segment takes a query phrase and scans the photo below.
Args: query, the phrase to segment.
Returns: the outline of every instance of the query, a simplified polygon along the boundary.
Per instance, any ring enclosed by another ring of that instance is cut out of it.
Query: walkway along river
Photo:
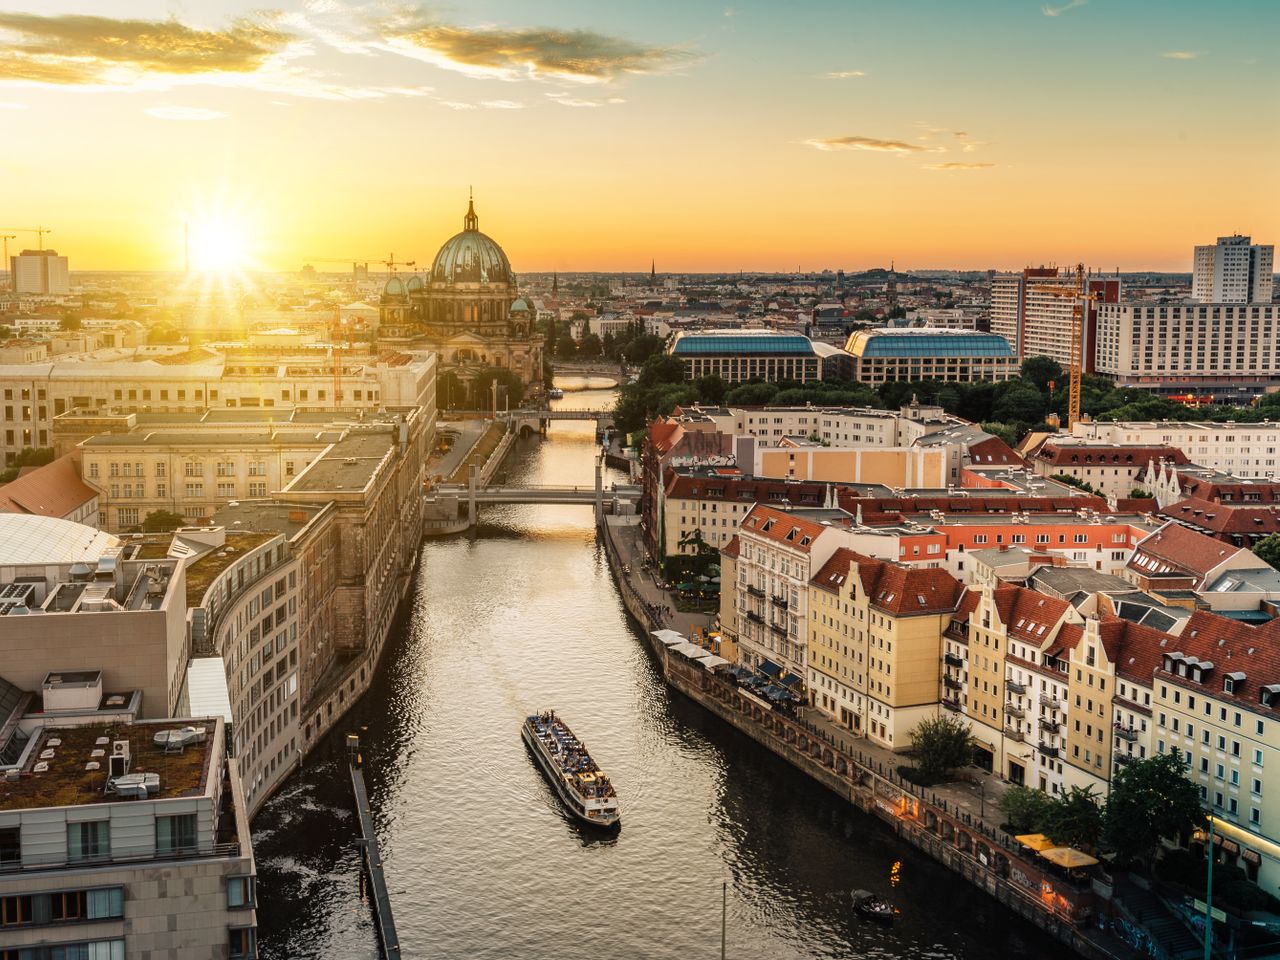
[[[626,615],[586,506],[486,506],[477,535],[426,542],[415,590],[371,691],[254,821],[259,880],[260,953],[265,958],[374,958],[378,947],[364,899],[342,733],[358,731],[400,940],[405,958],[678,958],[715,955],[719,948],[721,882],[729,881],[728,956],[744,960],[820,957],[933,958],[1066,958],[1072,953],[904,843],[877,819],[860,812],[665,684],[657,661]],[[548,707],[560,710],[618,786],[624,825],[617,837],[597,837],[567,818],[519,741],[519,725],[525,713]],[[589,424],[555,424],[548,439],[522,441],[505,470],[512,483],[589,483],[596,446]],[[848,907],[853,888],[872,889],[903,909],[892,929],[859,922]],[[611,393],[571,393],[565,403],[611,403]]]

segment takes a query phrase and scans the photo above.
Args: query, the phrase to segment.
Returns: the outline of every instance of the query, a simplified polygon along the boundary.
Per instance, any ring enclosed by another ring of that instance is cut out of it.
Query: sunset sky
[[[1190,270],[1191,246],[1236,231],[1280,243],[1277,107],[1280,4],[1274,0],[976,0],[648,2],[483,0],[446,6],[285,0],[276,9],[225,0],[0,2],[0,225],[52,227],[46,244],[70,256],[73,269],[179,269],[186,221],[203,258],[275,270],[296,270],[306,258],[396,256],[423,264],[460,225],[473,184],[481,228],[505,246],[516,270],[647,270],[652,257],[661,271],[919,267],[1005,268],[1082,259],[1101,268]]]

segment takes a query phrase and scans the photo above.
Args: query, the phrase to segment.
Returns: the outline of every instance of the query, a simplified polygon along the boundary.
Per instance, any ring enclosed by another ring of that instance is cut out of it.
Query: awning
[[[680,654],[690,659],[701,659],[712,655],[710,652],[701,647],[687,641],[681,641],[680,643],[669,646],[671,652]]]
[[[793,674],[787,674],[779,679],[778,682],[784,687],[789,689],[802,683],[802,679],[798,676]]]
[[[762,661],[757,668],[759,672],[771,678],[779,676],[782,672],[782,668],[778,665],[770,660],[767,659]]]
[[[1068,869],[1077,869],[1099,863],[1097,859],[1073,848],[1065,847],[1057,847],[1040,851],[1040,856],[1059,866]]]
[[[651,635],[661,643],[667,646],[671,646],[685,641],[684,636],[677,631],[666,629],[661,629],[652,632]]]
[[[1043,834],[1039,833],[1034,834],[1018,835],[1014,838],[1021,844],[1037,852],[1053,848],[1056,844]]]
[[[700,659],[699,663],[707,670],[712,670],[718,667],[728,664],[730,661],[716,655],[711,655]]]

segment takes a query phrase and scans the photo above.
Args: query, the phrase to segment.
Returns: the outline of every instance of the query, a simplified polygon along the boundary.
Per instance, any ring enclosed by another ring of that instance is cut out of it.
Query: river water
[[[478,535],[425,542],[415,591],[371,691],[253,822],[259,874],[259,948],[263,959],[380,957],[363,885],[341,733],[359,730],[403,957],[577,960],[719,956],[722,884],[727,882],[727,956],[741,960],[823,957],[930,958],[1057,958],[1071,954],[893,837],[880,822],[855,810],[668,688],[626,615],[595,537],[590,506],[485,507]],[[526,713],[553,707],[565,717],[618,787],[624,817],[619,835],[601,838],[567,818],[520,741],[519,726]],[[556,422],[548,440],[524,440],[506,468],[510,482],[592,485],[593,426]],[[903,912],[891,930],[855,919],[847,906],[850,889],[868,888],[892,900]],[[565,406],[608,406],[611,392],[569,392]]]

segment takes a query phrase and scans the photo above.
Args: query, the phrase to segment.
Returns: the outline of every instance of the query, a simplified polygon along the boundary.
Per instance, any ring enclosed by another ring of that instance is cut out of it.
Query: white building
[[[1030,357],[1047,356],[1067,367],[1071,360],[1071,333],[1074,298],[1066,294],[1075,288],[1076,278],[1074,272],[1042,267],[1028,268],[1020,272],[994,274],[991,283],[991,332],[1005,338],[1019,361]],[[1097,306],[1103,303],[1119,302],[1122,284],[1118,277],[1104,278],[1092,274],[1086,281],[1087,290],[1098,298],[1084,305],[1084,331],[1083,362],[1086,373],[1093,371],[1094,333]]]
[[[1270,261],[1268,252],[1267,303],[1211,302],[1169,304],[1153,302],[1107,303],[1098,305],[1096,371],[1115,379],[1118,386],[1138,386],[1159,394],[1210,397],[1217,402],[1246,402],[1280,381],[1280,332],[1276,328],[1280,307],[1270,303]]]
[[[1192,295],[1193,299],[1202,303],[1271,303],[1273,288],[1274,245],[1253,245],[1249,236],[1237,235],[1218,237],[1216,245],[1199,245],[1195,246]]]
[[[1077,422],[1072,429],[1073,436],[1106,445],[1160,445],[1180,448],[1193,463],[1244,479],[1273,479],[1280,474],[1280,422],[1248,423],[1224,423],[1176,421],[1120,421],[1116,422]]]
[[[55,250],[27,250],[9,258],[14,291],[20,294],[70,294],[68,257],[58,256]]]

